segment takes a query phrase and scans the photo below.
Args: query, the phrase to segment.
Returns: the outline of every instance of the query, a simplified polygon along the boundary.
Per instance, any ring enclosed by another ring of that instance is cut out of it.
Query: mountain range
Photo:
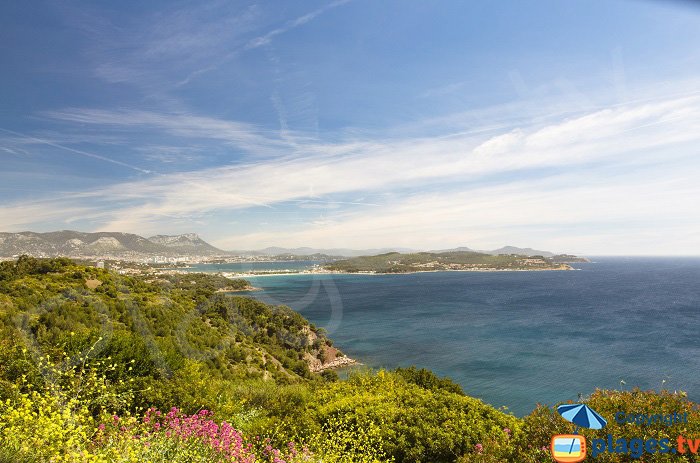
[[[215,247],[202,239],[195,233],[176,235],[157,235],[146,238],[135,234],[116,232],[101,232],[89,233],[67,230],[53,232],[41,233],[34,232],[0,233],[0,257],[10,257],[25,254],[41,257],[58,256],[78,257],[97,256],[122,258],[156,256],[215,256],[238,255],[261,256],[313,256],[317,255],[351,257],[385,254],[389,252],[414,253],[420,251],[401,247],[393,248],[354,249],[344,248],[316,248],[306,247],[292,248],[272,247],[251,251],[225,251]],[[552,252],[509,246],[490,251],[476,250],[465,247],[430,251],[439,253],[444,252],[477,252],[494,255],[503,254],[515,254],[529,256],[539,255],[546,257],[554,256]]]
[[[302,247],[294,248],[268,247],[260,250],[250,251],[232,251],[236,254],[245,254],[267,256],[277,256],[286,255],[303,256],[322,255],[331,256],[354,257],[366,255],[373,255],[382,254],[390,252],[415,252],[414,250],[399,247],[395,248],[350,249],[348,248],[320,248]]]
[[[232,251],[236,254],[244,254],[274,256],[284,255],[308,256],[317,254],[332,256],[354,257],[384,254],[392,252],[407,253],[416,253],[422,251],[417,249],[399,247],[389,248],[356,249],[342,248],[317,248],[305,247],[293,248],[270,247],[259,250],[253,251]],[[478,250],[465,247],[425,251],[434,253],[457,252],[475,252],[493,255],[506,254],[513,254],[527,256],[534,256],[553,257],[555,253],[528,248],[522,248],[511,246],[506,246],[493,250]]]
[[[547,251],[536,250],[531,248],[522,248],[511,246],[505,246],[494,250],[477,250],[466,247],[461,247],[441,250],[431,251],[436,253],[453,252],[475,252],[493,255],[509,254],[528,256],[534,256],[553,257],[555,254],[551,252]]]
[[[8,233],[0,233],[0,256],[8,257],[26,254],[40,257],[57,256],[82,257],[89,256],[120,257],[139,257],[155,255],[173,256],[190,255],[200,255],[205,256],[226,254],[227,253],[207,243],[195,234],[188,234],[171,236],[159,235],[147,238],[135,234],[116,232],[104,232],[86,233],[67,230],[54,232],[42,233],[30,232]]]

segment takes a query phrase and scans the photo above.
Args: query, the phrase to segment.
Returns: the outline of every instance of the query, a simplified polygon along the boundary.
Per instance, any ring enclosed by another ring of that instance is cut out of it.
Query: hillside
[[[11,318],[20,314],[28,319],[24,327],[36,335],[35,342],[44,349],[67,342],[78,345],[88,345],[103,336],[101,348],[106,353],[125,343],[130,344],[141,358],[143,373],[160,375],[174,372],[183,367],[192,353],[223,378],[240,377],[271,379],[286,382],[295,382],[312,379],[310,364],[315,366],[320,359],[327,360],[327,351],[333,350],[330,341],[293,310],[283,306],[272,306],[244,297],[234,297],[218,292],[248,287],[246,280],[235,280],[209,274],[163,275],[148,279],[119,276],[100,269],[78,266],[65,258],[44,261],[23,257],[14,265],[10,262],[0,263],[0,288],[5,302],[2,314],[6,330],[12,328]]]
[[[564,263],[556,262],[549,258],[540,256],[504,255],[493,255],[472,251],[455,251],[436,253],[427,252],[404,254],[395,252],[372,256],[365,256],[341,260],[328,264],[324,268],[330,271],[350,272],[395,273],[404,273],[422,271],[469,271],[524,270],[571,270],[569,266]]]
[[[116,232],[105,232],[87,233],[75,231],[66,230],[54,232],[40,233],[31,232],[9,233],[0,233],[0,257],[11,257],[25,254],[37,257],[87,257],[91,256],[120,258],[132,258],[158,255],[171,256],[194,255],[220,255],[226,253],[207,243],[195,234],[176,235],[172,236],[160,235],[148,239],[135,234]]]

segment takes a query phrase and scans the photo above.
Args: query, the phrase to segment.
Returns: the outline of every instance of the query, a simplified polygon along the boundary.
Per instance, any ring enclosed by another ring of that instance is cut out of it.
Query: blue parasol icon
[[[557,407],[557,412],[564,418],[579,427],[583,427],[596,430],[601,429],[606,426],[607,422],[603,417],[585,404],[566,404]]]

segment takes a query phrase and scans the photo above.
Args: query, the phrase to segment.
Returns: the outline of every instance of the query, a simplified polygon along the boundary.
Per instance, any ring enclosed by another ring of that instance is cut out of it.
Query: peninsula
[[[431,252],[403,253],[393,252],[372,256],[364,256],[335,261],[324,266],[325,270],[332,272],[359,273],[407,273],[433,271],[495,271],[574,270],[567,262],[582,260],[574,256],[526,256],[518,254],[504,254],[494,255],[470,251],[449,251],[447,252]]]

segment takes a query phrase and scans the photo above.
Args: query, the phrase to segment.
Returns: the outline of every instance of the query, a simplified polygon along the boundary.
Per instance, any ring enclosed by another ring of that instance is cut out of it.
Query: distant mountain
[[[486,253],[494,255],[505,254],[509,254],[529,256],[534,256],[553,257],[555,254],[551,252],[545,251],[536,250],[531,248],[522,248],[511,246],[507,246],[491,251],[479,251]]]
[[[415,253],[420,251],[414,249],[401,247],[391,248],[358,249],[338,248],[325,249],[305,247],[293,248],[269,247],[264,249],[253,251],[234,251],[234,253],[251,255],[274,256],[288,255],[303,256],[308,256],[316,254],[331,256],[357,257],[362,256],[370,256],[384,254],[393,252],[406,253]],[[527,256],[535,256],[552,257],[556,254],[546,251],[541,251],[530,248],[522,248],[511,246],[506,246],[501,248],[493,250],[477,250],[467,247],[459,247],[446,249],[427,251],[433,253],[464,252],[474,252],[493,255],[508,254]]]
[[[224,254],[224,252],[208,244],[194,234],[155,237],[151,240],[135,234],[116,232],[106,232],[86,233],[67,230],[54,232],[42,233],[31,232],[9,233],[0,233],[0,256],[8,257],[26,254],[40,257],[57,256],[80,257],[94,256],[113,257],[140,257],[152,255],[165,255],[169,256],[186,255],[203,255]]]
[[[476,252],[485,254],[496,255],[504,254],[511,255],[534,256],[553,257],[555,254],[551,252],[537,250],[530,248],[522,248],[511,246],[505,246],[498,249],[492,250],[477,250],[466,247],[460,247],[449,249],[439,250],[430,252],[440,253],[449,252]]]
[[[491,252],[485,251],[476,251],[473,249],[466,247],[459,247],[455,248],[446,249],[430,251],[428,252],[438,253],[459,252],[480,252],[489,254]]]
[[[364,249],[364,250],[341,248],[331,248],[327,249],[304,247],[294,248],[268,247],[263,249],[254,251],[232,251],[235,253],[250,255],[275,256],[286,255],[304,256],[319,255],[353,257],[367,255],[371,255],[382,254],[390,252],[415,252],[415,250],[400,247],[394,248]]]
[[[157,235],[146,238],[135,234],[116,232],[103,232],[89,233],[67,230],[54,232],[40,233],[32,232],[0,233],[0,257],[10,257],[25,254],[41,257],[59,256],[78,257],[88,257],[141,258],[151,256],[222,256],[231,255],[266,256],[291,259],[296,257],[323,260],[327,258],[373,256],[396,252],[404,254],[420,252],[413,249],[400,247],[364,249],[299,247],[295,248],[271,247],[253,251],[224,251],[213,246],[194,233],[175,235]],[[476,250],[466,247],[439,250],[432,253],[478,253],[494,255],[502,254],[528,256],[556,257],[558,261],[564,262],[585,261],[585,259],[567,255],[557,256],[551,252],[511,246],[507,246],[491,251]]]
[[[158,235],[148,238],[149,241],[171,249],[172,250],[183,254],[214,255],[221,255],[227,253],[219,249],[202,240],[197,234],[193,233],[179,235]]]

